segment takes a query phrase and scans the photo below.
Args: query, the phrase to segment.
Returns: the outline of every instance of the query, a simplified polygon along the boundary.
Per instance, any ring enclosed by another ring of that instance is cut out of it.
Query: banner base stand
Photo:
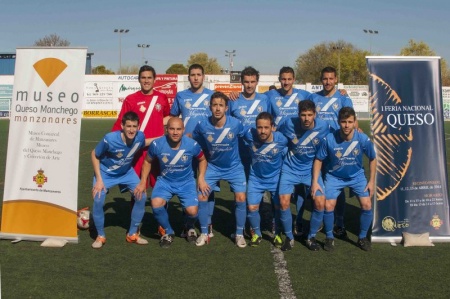
[[[43,242],[48,239],[60,240],[61,241],[66,241],[69,243],[73,243],[78,244],[79,239],[77,235],[77,237],[66,237],[60,236],[62,237],[49,236],[18,234],[4,233],[0,233],[0,239],[6,239],[13,240],[10,242],[14,244],[23,241],[38,241]]]
[[[371,238],[371,242],[374,243],[390,243],[392,246],[393,244],[394,243],[401,243],[402,239],[402,237],[382,237],[372,236]],[[450,242],[450,236],[430,236],[430,241],[434,243],[446,243]]]

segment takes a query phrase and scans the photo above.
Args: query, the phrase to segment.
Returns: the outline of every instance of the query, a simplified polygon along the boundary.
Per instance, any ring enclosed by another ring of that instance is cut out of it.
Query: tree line
[[[304,53],[300,54],[296,60],[294,68],[296,72],[296,83],[301,84],[307,83],[320,84],[320,70],[325,66],[332,66],[338,70],[339,81],[348,84],[362,85],[367,84],[368,72],[366,66],[366,61],[365,57],[371,55],[377,55],[366,50],[362,50],[350,43],[343,40],[339,40],[334,42],[323,42],[314,46]],[[197,63],[203,66],[206,74],[223,74],[223,68],[218,62],[217,58],[209,57],[207,53],[200,52],[192,54],[185,65],[179,63],[173,64],[166,70],[166,74],[187,74],[189,65]],[[411,39],[406,46],[401,49],[398,55],[403,56],[437,56],[437,53],[430,48],[425,42]],[[34,46],[45,46],[66,47],[70,45],[69,41],[60,37],[56,34],[51,34],[35,41]],[[445,59],[441,58],[441,78],[443,86],[450,86],[450,70]],[[114,74],[115,72],[106,68],[103,64],[92,68],[92,74]],[[121,67],[120,74],[134,74],[138,73],[139,65]]]

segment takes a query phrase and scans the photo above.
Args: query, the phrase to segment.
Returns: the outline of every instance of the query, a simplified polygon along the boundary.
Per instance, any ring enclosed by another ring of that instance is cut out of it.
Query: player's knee
[[[259,205],[250,205],[249,204],[248,209],[250,212],[258,211],[259,209]]]
[[[325,210],[328,211],[334,211],[336,204],[336,199],[332,199],[334,200],[326,200],[325,205]]]
[[[153,198],[151,201],[152,208],[158,208],[164,206],[166,203],[166,201],[161,198]]]

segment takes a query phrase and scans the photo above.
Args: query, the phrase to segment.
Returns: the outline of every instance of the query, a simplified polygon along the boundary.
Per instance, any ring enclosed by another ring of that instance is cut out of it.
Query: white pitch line
[[[280,298],[285,299],[295,299],[297,298],[292,288],[292,285],[288,270],[287,269],[287,263],[281,250],[272,245],[271,246],[271,252],[274,259],[274,263],[275,273],[278,279],[278,283]]]

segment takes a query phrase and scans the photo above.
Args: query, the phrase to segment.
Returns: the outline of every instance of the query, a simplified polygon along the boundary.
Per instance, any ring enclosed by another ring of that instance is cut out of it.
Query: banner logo
[[[378,174],[388,179],[384,180],[377,180],[377,200],[384,200],[397,188],[404,177],[410,165],[412,156],[412,143],[413,137],[412,128],[405,126],[399,126],[394,133],[387,133],[389,124],[387,120],[390,116],[384,114],[377,110],[378,106],[384,107],[388,107],[393,110],[399,110],[403,107],[400,106],[402,100],[397,93],[383,79],[374,74],[370,74],[370,79],[380,86],[376,89],[386,91],[382,93],[378,92],[370,96],[370,102],[371,108],[373,112],[372,127],[374,140],[377,150],[378,165],[377,170]],[[395,165],[391,162],[394,155],[396,160]],[[400,153],[404,153],[402,156]]]
[[[430,225],[436,230],[437,230],[443,225],[443,221],[441,220],[437,214],[434,214],[432,220],[430,221]]]
[[[391,231],[391,232],[395,230],[397,226],[394,218],[390,216],[386,216],[382,221],[382,225],[383,229],[387,231]]]
[[[47,178],[44,174],[44,170],[40,169],[36,172],[39,172],[34,176],[33,177],[33,181],[36,182],[37,186],[37,187],[41,187],[47,182]]]
[[[66,69],[67,65],[66,63],[56,58],[46,58],[36,62],[33,66],[36,71],[40,77],[48,87],[57,79],[62,72]]]

